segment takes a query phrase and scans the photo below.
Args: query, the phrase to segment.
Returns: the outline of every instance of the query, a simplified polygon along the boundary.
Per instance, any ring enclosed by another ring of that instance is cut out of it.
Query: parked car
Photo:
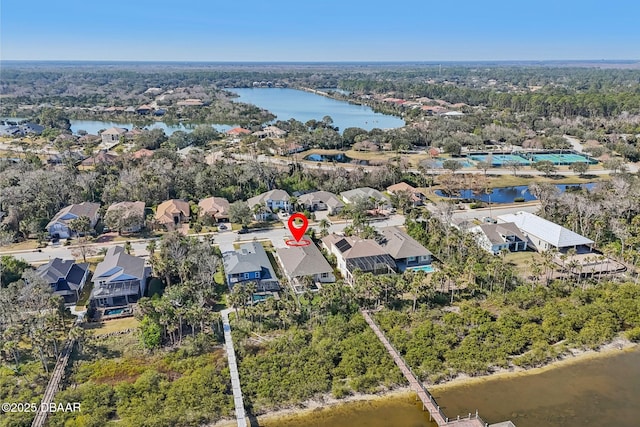
[[[487,223],[496,224],[497,222],[497,220],[491,217],[484,217],[483,220],[483,222]]]
[[[242,229],[238,230],[238,234],[246,234],[250,232],[251,231],[247,228],[240,228]]]
[[[219,224],[218,227],[219,230],[226,230],[227,228],[227,226],[223,224]]]

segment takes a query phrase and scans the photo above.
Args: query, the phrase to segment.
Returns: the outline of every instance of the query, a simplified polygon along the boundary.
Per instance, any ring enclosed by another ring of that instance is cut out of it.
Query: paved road
[[[250,242],[254,240],[266,240],[271,241],[275,248],[286,247],[284,240],[293,238],[283,224],[282,228],[267,229],[241,235],[232,231],[225,231],[214,233],[205,233],[197,235],[202,238],[214,238],[214,244],[218,244],[222,252],[233,250],[233,243]],[[0,255],[12,255],[17,258],[33,264],[43,264],[56,257],[64,259],[76,259],[73,253],[77,249],[71,246],[61,246],[54,247],[48,246],[39,252],[35,250],[19,251],[0,251]],[[132,254],[143,257],[149,256],[146,247],[151,239],[140,239],[138,240],[131,240]],[[372,222],[374,227],[384,227],[404,224],[405,218],[401,215],[392,215],[388,220]],[[96,250],[116,245],[123,245],[124,241],[114,242],[97,243],[90,245]],[[346,220],[330,225],[329,232],[342,232],[346,225]],[[319,233],[320,230],[316,223],[309,225]]]
[[[226,309],[221,311],[224,332],[225,344],[231,379],[237,423],[238,427],[247,427],[247,423],[240,382],[234,346],[231,334],[230,322],[228,316],[232,309]]]

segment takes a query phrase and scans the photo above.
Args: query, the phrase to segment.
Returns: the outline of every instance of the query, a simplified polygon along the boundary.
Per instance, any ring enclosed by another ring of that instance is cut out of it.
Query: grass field
[[[84,328],[90,331],[95,335],[102,335],[136,328],[139,326],[139,322],[136,318],[132,317],[117,319],[99,322],[89,323],[82,324]]]

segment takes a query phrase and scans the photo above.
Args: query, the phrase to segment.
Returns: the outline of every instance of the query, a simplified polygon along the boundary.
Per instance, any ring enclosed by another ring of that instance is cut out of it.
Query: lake
[[[595,426],[637,427],[640,414],[640,349],[615,353],[610,356],[581,360],[544,370],[539,370],[534,374],[495,378],[438,389],[433,392],[435,398],[448,416],[465,415],[478,409],[480,416],[489,423],[511,420],[519,427],[574,427]],[[435,423],[429,422],[427,413],[422,411],[420,404],[416,404],[414,393],[362,402],[354,402],[282,419],[261,421],[259,425],[267,427],[301,427],[305,426],[324,427],[382,426],[389,427],[435,427]]]
[[[491,193],[479,194],[475,194],[472,190],[468,189],[462,190],[459,196],[448,196],[441,190],[435,190],[435,194],[441,197],[453,198],[472,199],[485,202],[500,203],[513,203],[516,198],[524,198],[524,201],[532,201],[537,199],[529,190],[528,186],[515,186],[513,187],[503,187],[493,188]],[[560,192],[565,192],[568,187],[576,187],[578,184],[558,184],[556,186]],[[588,183],[579,185],[590,190],[594,188],[597,183]]]
[[[352,104],[342,101],[335,100],[327,97],[295,89],[281,88],[234,88],[228,90],[239,95],[238,101],[258,106],[275,114],[279,120],[288,120],[292,118],[304,123],[312,119],[320,121],[324,116],[330,116],[333,120],[333,125],[338,127],[341,132],[348,127],[358,127],[368,130],[375,128],[385,129],[402,127],[406,124],[402,118],[374,112],[370,107]]]
[[[130,123],[125,123],[108,121],[86,120],[70,120],[71,124],[71,130],[75,135],[79,130],[83,130],[91,134],[96,134],[101,130],[107,129],[113,127],[121,127],[130,130],[137,126]],[[163,122],[155,122],[144,127],[148,129],[162,129],[166,135],[170,135],[174,132],[179,130],[187,132],[190,132],[200,124],[186,123],[173,124],[169,125]],[[236,126],[217,124],[212,124],[213,127],[220,132],[224,132]]]

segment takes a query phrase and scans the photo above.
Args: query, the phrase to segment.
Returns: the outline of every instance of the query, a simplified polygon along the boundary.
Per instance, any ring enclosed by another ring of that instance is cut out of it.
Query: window
[[[250,273],[244,273],[244,279],[249,279],[250,277]]]

